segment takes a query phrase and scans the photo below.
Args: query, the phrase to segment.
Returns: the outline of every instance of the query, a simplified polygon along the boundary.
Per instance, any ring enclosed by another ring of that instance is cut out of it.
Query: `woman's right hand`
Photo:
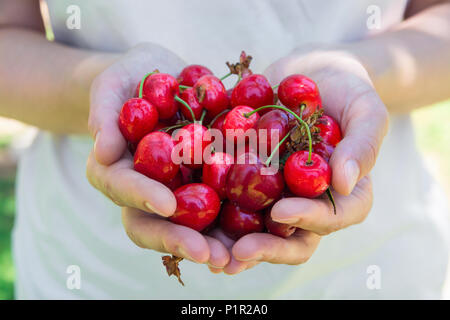
[[[89,126],[89,130],[95,141],[94,147],[90,154],[87,164],[87,176],[90,183],[119,206],[123,207],[122,214],[123,224],[131,240],[140,247],[168,253],[200,263],[207,263],[212,266],[219,267],[225,266],[230,258],[228,251],[221,242],[213,238],[203,235],[192,229],[171,223],[165,218],[171,216],[176,211],[176,200],[172,192],[164,185],[137,172],[133,168],[133,159],[127,148],[127,144],[118,127],[118,117],[123,103],[132,96],[137,85],[143,76],[154,69],[174,75],[180,71],[185,66],[185,62],[173,53],[159,46],[152,44],[142,44],[135,47],[117,60],[94,80],[91,88]]]

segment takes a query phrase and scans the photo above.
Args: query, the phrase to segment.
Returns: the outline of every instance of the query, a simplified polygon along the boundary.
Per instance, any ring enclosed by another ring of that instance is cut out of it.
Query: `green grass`
[[[14,296],[13,290],[14,280],[14,270],[12,262],[11,247],[11,231],[13,226],[15,209],[14,190],[14,177],[4,179],[0,180],[0,300],[7,299],[12,299]]]
[[[413,120],[416,130],[416,140],[419,148],[426,157],[437,161],[440,167],[435,171],[439,173],[436,177],[447,189],[450,196],[450,101],[425,108],[421,109],[413,113]],[[13,288],[14,280],[14,270],[12,262],[11,247],[11,232],[13,225],[15,208],[14,191],[14,176],[0,179],[0,299],[12,299],[14,296]],[[11,136],[0,136],[0,152],[6,148],[11,141]]]

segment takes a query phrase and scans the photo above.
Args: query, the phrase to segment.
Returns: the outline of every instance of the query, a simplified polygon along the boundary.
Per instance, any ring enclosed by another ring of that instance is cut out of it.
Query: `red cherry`
[[[225,112],[215,119],[213,123],[211,124],[211,128],[217,129],[218,130],[223,131],[223,124],[225,120],[226,116],[227,115],[229,111],[227,111]]]
[[[249,211],[242,208],[228,201],[224,205],[221,211],[220,222],[220,226],[226,235],[235,240],[237,240],[247,234],[261,232],[263,231],[264,227],[263,215],[259,212],[255,211]]]
[[[264,166],[256,155],[252,153],[245,153],[240,156],[230,170],[228,174],[226,190],[228,199],[236,203],[243,208],[254,211],[258,211],[267,207],[280,198],[284,187],[284,180],[282,175],[278,170],[276,173],[266,174],[269,169]],[[266,170],[260,170],[264,168]]]
[[[203,165],[203,170],[202,181],[206,184],[213,188],[217,193],[219,195],[220,199],[224,199],[226,196],[226,183],[227,175],[233,163],[233,157],[226,153],[220,152],[215,152],[210,158],[208,162]]]
[[[139,93],[140,87],[141,82],[139,82],[135,90],[134,95],[133,97],[137,98],[139,97]]]
[[[171,118],[167,119],[160,119],[160,122],[166,125],[166,127],[175,125],[179,120],[182,120],[181,113],[179,112],[175,113]]]
[[[236,145],[234,147],[234,163],[237,163],[238,158],[244,154],[247,153],[251,153],[255,155],[258,155],[258,146],[256,142],[256,144],[250,143],[250,141],[244,144]]]
[[[193,183],[181,187],[174,191],[177,202],[177,208],[174,214],[168,219],[177,224],[186,226],[198,231],[202,231],[204,229],[214,221],[218,214],[220,209],[220,199],[214,190],[206,184],[198,183]]]
[[[186,166],[192,169],[197,169],[202,167],[203,161],[203,156],[206,148],[208,147],[212,140],[208,129],[200,124],[196,123],[192,123],[178,130],[175,135],[174,140],[179,145],[180,155],[182,158],[182,163]],[[187,151],[189,153],[184,153]]]
[[[212,116],[216,115],[228,107],[229,102],[225,88],[223,84],[220,79],[212,75],[205,75],[198,80],[193,87],[195,91],[197,98],[199,102],[202,107],[209,111]]]
[[[308,151],[298,151],[290,155],[285,164],[284,169],[284,177],[289,190],[297,196],[309,198],[314,198],[324,193],[330,184],[331,178],[331,168],[322,157],[314,153],[312,153],[310,165],[308,162]]]
[[[139,143],[134,158],[134,169],[150,178],[163,183],[169,183],[176,175],[179,169],[179,165],[174,163],[172,160],[172,152],[175,145],[170,135],[166,133],[157,131],[147,134]]]
[[[178,77],[178,80],[181,85],[189,86],[191,87],[195,85],[195,84],[202,76],[207,75],[211,75],[213,74],[211,70],[201,65],[189,65],[182,70]]]
[[[283,238],[287,238],[295,232],[297,228],[296,227],[274,221],[271,217],[270,213],[270,209],[268,210],[267,210],[264,216],[264,222],[265,226],[269,233]]]
[[[203,111],[203,108],[198,101],[195,92],[193,88],[188,88],[181,93],[180,98],[186,102],[191,108],[194,114],[197,121],[200,119]],[[178,106],[180,110],[185,117],[187,119],[190,121],[194,121],[190,112],[187,107],[177,101]]]
[[[194,170],[191,169],[183,165],[180,165],[180,173],[181,177],[182,185],[188,184],[193,182],[193,178]]]
[[[289,120],[288,116],[284,111],[280,110],[272,110],[263,115],[259,120],[257,124],[256,128],[258,132],[258,140],[259,138],[258,146],[261,147],[261,143],[265,143],[267,146],[267,156],[269,156],[278,143],[284,138],[289,131]],[[286,144],[284,143],[279,147],[278,151],[280,155],[285,151]],[[278,130],[278,138],[272,146],[272,137],[276,132]],[[259,140],[265,135],[262,135],[262,130],[266,130],[266,139],[263,141]]]
[[[322,139],[322,141],[329,145],[335,147],[342,140],[342,136],[341,131],[339,125],[336,120],[331,117],[327,115],[323,115],[323,116],[319,118],[315,126],[320,129],[319,135]]]
[[[226,114],[230,111],[226,110],[225,109],[224,113],[219,116],[214,120],[214,119],[211,121],[215,121],[210,123],[210,128],[213,129],[220,131],[220,137],[222,144],[222,150],[218,149],[218,145],[216,148],[217,148],[217,151],[226,151],[226,142],[225,137],[222,132],[223,132],[223,124],[225,120]],[[217,132],[217,137],[215,135],[213,140],[216,146],[215,138],[220,138],[219,137]]]
[[[143,89],[143,97],[151,103],[157,108],[160,119],[169,119],[175,115],[178,110],[178,106],[175,100],[175,95],[177,95],[179,91],[179,86],[177,80],[172,76],[168,74],[162,73],[156,73],[147,77],[144,82]]]
[[[326,143],[322,142],[318,142],[313,145],[313,152],[319,155],[327,162],[329,162],[329,160],[335,148],[334,147],[329,145]]]
[[[254,74],[248,76],[240,81],[232,91],[231,101],[231,105],[234,107],[240,105],[245,105],[251,107],[255,109],[264,106],[273,104],[273,100],[274,96],[272,88],[270,84],[264,75]],[[260,111],[267,110],[265,109]]]
[[[254,110],[250,107],[246,106],[235,106],[231,111],[227,113],[222,128],[222,132],[224,136],[227,140],[236,144],[240,142],[244,142],[246,140],[239,138],[245,136],[245,132],[250,129],[254,129],[260,117],[257,113],[252,114],[249,118],[245,117],[244,114],[248,113]],[[241,131],[235,131],[239,129]],[[236,133],[233,135],[232,133]]]
[[[230,103],[231,103],[232,93],[234,88],[231,88],[227,90],[226,93],[227,93],[227,97]]]
[[[294,110],[296,107],[300,107],[303,103],[306,107],[302,116],[306,118],[312,115],[317,110],[322,108],[322,103],[318,88],[315,82],[304,75],[296,74],[287,77],[281,82],[278,88],[278,97],[283,104],[290,109]]]
[[[126,140],[132,143],[138,143],[144,136],[152,131],[158,121],[158,112],[154,106],[146,100],[138,98],[131,98],[124,103],[119,116],[119,127],[122,134]]]
[[[181,170],[179,171],[178,171],[176,175],[170,182],[166,183],[164,183],[169,189],[173,191],[177,189],[178,188],[183,185]]]

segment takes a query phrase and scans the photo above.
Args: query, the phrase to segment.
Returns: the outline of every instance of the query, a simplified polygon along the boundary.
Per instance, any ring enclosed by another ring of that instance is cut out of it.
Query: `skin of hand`
[[[132,96],[137,85],[143,76],[154,69],[174,75],[185,66],[184,61],[170,51],[153,44],[141,44],[131,50],[121,57],[94,80],[91,87],[90,101],[89,130],[95,141],[94,147],[89,156],[87,166],[87,177],[90,183],[122,208],[122,219],[125,230],[132,241],[140,247],[172,254],[199,263],[207,263],[211,266],[222,267],[229,263],[229,252],[221,242],[211,236],[204,236],[195,230],[179,225],[173,224],[165,218],[173,214],[176,208],[176,200],[172,192],[164,185],[137,172],[133,168],[133,158],[127,150],[126,143],[118,127],[118,116],[124,102]]]
[[[340,124],[343,134],[343,139],[336,148],[330,160],[332,171],[332,184],[338,214],[334,215],[330,201],[325,198],[310,199],[302,198],[286,198],[277,202],[271,212],[273,220],[295,226],[303,230],[297,230],[291,237],[285,239],[269,234],[257,233],[246,235],[233,244],[219,235],[214,235],[230,248],[232,256],[229,264],[222,270],[226,273],[235,274],[250,268],[263,261],[271,263],[296,265],[306,262],[314,252],[322,236],[361,222],[367,217],[372,205],[372,187],[369,173],[375,163],[380,146],[388,128],[388,111],[377,94],[366,70],[357,58],[343,49],[336,50],[319,45],[307,45],[294,51],[289,55],[272,64],[265,73],[272,85],[278,84],[286,76],[298,73],[303,74],[313,79],[318,85],[322,99],[325,113],[336,119]],[[210,268],[212,272],[220,272],[221,270]]]

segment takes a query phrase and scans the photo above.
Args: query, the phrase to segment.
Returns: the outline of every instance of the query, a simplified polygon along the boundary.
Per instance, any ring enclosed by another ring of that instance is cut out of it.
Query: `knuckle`
[[[379,145],[377,141],[378,140],[372,137],[366,136],[364,136],[362,141],[366,151],[364,152],[366,153],[365,157],[370,165],[371,168],[375,163],[378,153]]]
[[[106,196],[113,202],[117,205],[119,206],[123,206],[124,205],[116,196],[114,191],[114,187],[111,182],[110,180],[105,180],[102,185],[102,190],[101,190],[104,194]]]

